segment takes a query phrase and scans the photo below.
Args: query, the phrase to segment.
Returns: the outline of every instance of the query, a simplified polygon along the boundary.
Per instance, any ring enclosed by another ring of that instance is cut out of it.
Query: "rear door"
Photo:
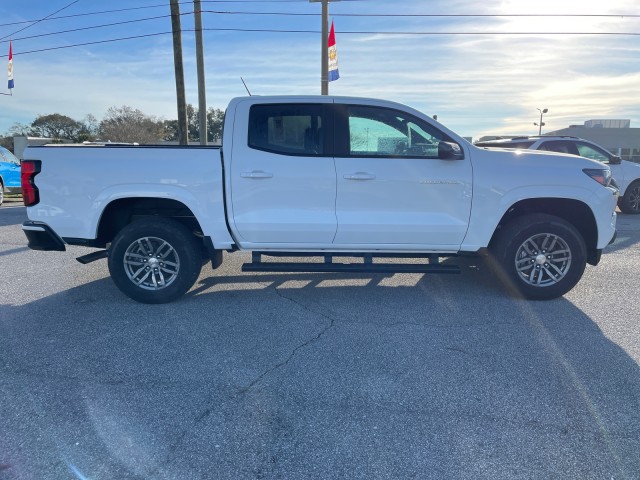
[[[230,193],[231,219],[240,243],[299,246],[330,245],[335,235],[337,224],[335,213],[336,177],[333,153],[333,135],[330,127],[332,112],[330,108],[332,100],[327,98],[309,103],[282,103],[256,104],[252,101],[240,103],[236,110],[230,168]]]
[[[470,215],[472,192],[472,170],[469,158],[439,159],[438,143],[453,141],[448,135],[426,120],[392,108],[362,105],[336,105],[336,159],[337,187],[336,212],[338,227],[334,245],[368,248],[377,245],[394,246],[399,249],[431,248],[445,250],[456,250],[466,234]]]

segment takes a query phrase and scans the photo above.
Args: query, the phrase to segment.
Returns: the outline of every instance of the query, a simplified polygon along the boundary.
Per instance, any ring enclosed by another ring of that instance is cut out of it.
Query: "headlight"
[[[602,185],[606,187],[610,186],[612,179],[611,173],[610,169],[583,169],[583,172],[588,175],[588,176]]]

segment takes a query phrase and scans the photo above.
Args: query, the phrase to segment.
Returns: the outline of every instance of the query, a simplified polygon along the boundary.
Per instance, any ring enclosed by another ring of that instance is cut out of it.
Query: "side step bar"
[[[457,265],[444,265],[439,262],[439,256],[432,254],[367,254],[339,253],[323,254],[319,253],[261,252],[252,252],[252,262],[243,264],[242,271],[247,272],[342,272],[369,273],[436,273],[459,274],[461,268]],[[262,255],[277,257],[324,257],[324,263],[298,262],[262,262]],[[430,263],[418,263],[414,264],[402,263],[374,263],[372,258],[428,258]],[[333,257],[363,258],[364,263],[333,263]]]
[[[93,252],[76,258],[77,261],[82,264],[87,264],[108,257],[108,250],[98,250],[100,251]]]

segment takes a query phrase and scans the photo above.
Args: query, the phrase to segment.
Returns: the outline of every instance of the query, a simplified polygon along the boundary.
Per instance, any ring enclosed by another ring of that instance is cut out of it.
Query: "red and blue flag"
[[[8,89],[13,89],[14,87],[13,70],[13,62],[12,47],[12,43],[10,42],[9,54],[8,59]]]
[[[332,20],[330,32],[328,39],[328,81],[334,81],[340,78],[339,74],[336,43],[335,38],[334,24]]]

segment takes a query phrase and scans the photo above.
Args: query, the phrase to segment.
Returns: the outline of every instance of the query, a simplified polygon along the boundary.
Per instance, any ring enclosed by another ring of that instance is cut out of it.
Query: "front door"
[[[469,158],[439,159],[438,145],[442,141],[452,141],[450,137],[429,122],[399,110],[372,106],[348,105],[341,107],[335,134],[344,133],[339,139],[336,135],[336,157],[337,189],[336,212],[338,227],[334,243],[336,247],[369,248],[376,245],[392,246],[400,250],[424,249],[455,250],[461,243],[467,231],[471,206],[472,188],[472,170]]]

